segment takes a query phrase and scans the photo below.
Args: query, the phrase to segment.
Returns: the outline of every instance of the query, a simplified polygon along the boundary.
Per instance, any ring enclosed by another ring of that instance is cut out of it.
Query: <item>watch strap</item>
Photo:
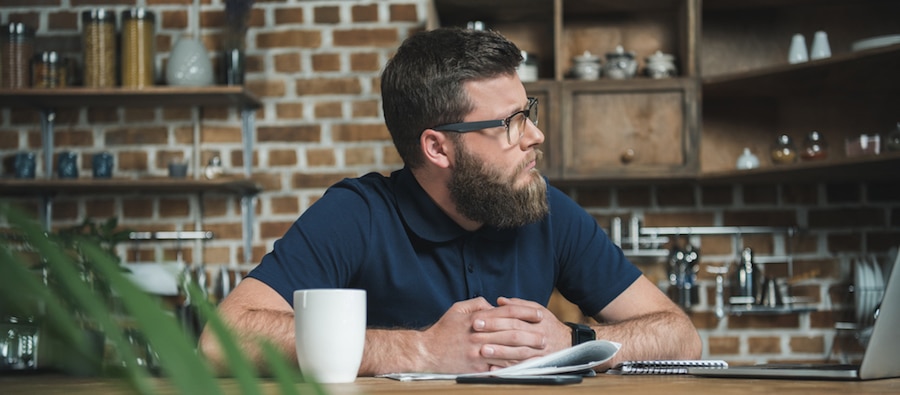
[[[584,343],[589,341],[596,340],[596,334],[594,330],[588,325],[570,322],[565,322],[565,325],[569,326],[572,330],[572,346]]]

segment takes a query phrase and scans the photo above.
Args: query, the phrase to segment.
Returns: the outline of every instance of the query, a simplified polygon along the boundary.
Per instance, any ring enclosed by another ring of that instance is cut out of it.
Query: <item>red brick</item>
[[[298,164],[298,160],[296,151],[291,149],[274,149],[269,152],[269,156],[268,161],[269,166],[295,166]]]
[[[274,214],[299,214],[300,212],[299,202],[297,198],[293,196],[289,197],[271,197],[270,202],[271,212]]]
[[[343,107],[341,102],[321,102],[315,104],[314,112],[315,118],[319,119],[330,118],[342,118],[343,114],[342,109]]]
[[[275,71],[282,73],[293,73],[301,71],[301,61],[299,53],[287,53],[285,54],[278,54],[273,56]]]
[[[725,337],[715,336],[711,336],[708,340],[709,355],[732,355],[740,353],[740,340],[738,337],[730,336]]]
[[[367,5],[356,5],[352,6],[351,11],[352,22],[374,22],[378,21],[378,4],[369,4]]]
[[[793,210],[755,210],[737,211],[727,210],[722,214],[724,226],[763,226],[786,227],[797,226],[796,212]]]
[[[644,217],[643,226],[652,227],[671,227],[669,226],[681,227],[714,226],[715,217],[713,213],[679,212],[671,213],[647,212]]]
[[[772,337],[750,337],[747,339],[748,345],[748,352],[751,354],[777,354],[781,352],[780,337],[774,336]]]
[[[104,138],[107,145],[132,145],[155,144],[167,144],[167,139],[168,133],[166,127],[162,126],[156,126],[152,127],[130,127],[123,129],[116,129],[107,131]]]
[[[657,201],[659,205],[664,207],[671,206],[694,206],[696,201],[693,186],[658,186],[656,193]]]
[[[158,19],[160,19],[160,26],[164,29],[184,30],[188,28],[188,10],[174,10],[170,11],[168,10],[157,14]]]
[[[260,49],[279,48],[319,48],[322,43],[321,31],[316,30],[291,30],[287,31],[283,31],[267,33],[258,33],[256,37],[256,47]]]
[[[399,43],[399,36],[397,30],[392,28],[379,28],[377,29],[365,29],[335,30],[333,33],[333,41],[335,46],[340,47],[345,47],[349,46],[358,47],[396,47]]]
[[[205,125],[201,129],[200,139],[202,143],[225,143],[227,142],[238,143],[242,141],[242,131],[240,127],[234,126],[209,126]]]
[[[123,218],[152,218],[153,214],[153,199],[147,198],[129,198],[124,200],[123,198],[122,207]]]
[[[390,22],[417,22],[418,18],[416,6],[415,4],[392,4],[389,6],[390,12]]]
[[[139,122],[152,121],[155,119],[156,111],[154,108],[138,107],[130,107],[124,109],[124,118],[125,122]]]
[[[743,197],[744,203],[748,205],[761,204],[776,204],[778,197],[778,190],[776,185],[745,185],[743,189]]]
[[[310,188],[326,188],[331,186],[344,178],[357,177],[356,173],[338,172],[336,173],[297,173],[293,174],[290,187],[299,189]]]
[[[307,166],[312,167],[331,167],[336,165],[336,158],[333,149],[307,149],[306,154]]]
[[[271,97],[284,97],[286,92],[285,84],[282,80],[267,79],[265,80],[255,80],[246,82],[245,85],[247,89],[257,96],[262,98]]]
[[[382,66],[378,53],[354,53],[350,55],[350,69],[353,71],[368,71],[375,72],[380,70]]]
[[[849,203],[859,203],[862,198],[862,190],[858,183],[853,183],[850,182],[846,183],[830,183],[825,186],[826,195],[826,199],[830,204]]]
[[[78,28],[78,14],[74,12],[68,12],[63,11],[59,12],[52,12],[48,13],[48,26],[50,30],[74,30]]]
[[[801,205],[815,205],[818,201],[818,189],[816,184],[791,183],[793,184],[782,184],[782,199],[785,204]]]
[[[380,102],[377,100],[361,100],[359,101],[354,101],[352,104],[352,118],[373,118],[379,116]]]
[[[639,187],[622,187],[617,190],[618,201],[620,206],[627,207],[636,207],[634,206],[643,207],[651,205],[651,191],[649,187],[637,186]]]
[[[83,147],[88,147],[93,146],[94,140],[92,131],[78,130],[68,130],[63,132],[56,132],[54,136],[54,146],[62,148]]]
[[[84,207],[85,209],[85,216],[88,218],[109,218],[115,216],[115,205],[114,200],[102,198],[90,198],[85,201]]]
[[[274,13],[275,17],[275,25],[295,24],[299,24],[304,23],[304,12],[303,8],[299,7],[286,7],[284,8],[279,8],[277,12]]]
[[[343,94],[354,95],[362,93],[362,88],[358,78],[323,78],[321,79],[303,79],[297,81],[295,89],[298,95],[320,95]]]
[[[703,206],[718,205],[729,205],[733,204],[733,186],[704,186],[702,189],[702,196],[701,200]]]
[[[296,126],[269,126],[257,128],[257,141],[262,142],[319,142],[321,138],[321,131],[319,125],[298,125]]]
[[[242,226],[240,222],[232,222],[230,223],[216,223],[212,224],[208,223],[204,224],[204,230],[212,231],[216,240],[240,240],[242,237]]]
[[[802,337],[798,336],[793,336],[789,341],[790,351],[796,353],[807,353],[824,354],[825,350],[825,344],[822,336],[806,336]]]
[[[884,211],[878,208],[838,208],[834,209],[810,209],[808,215],[808,224],[810,228],[824,228],[833,227],[846,229],[870,226],[882,226],[886,225],[886,217]]]
[[[387,128],[382,123],[377,124],[336,124],[332,126],[332,138],[336,141],[348,142],[357,141],[382,140],[387,140],[391,138]]]
[[[314,22],[318,24],[336,24],[340,23],[340,8],[337,6],[322,6],[314,8]]]
[[[287,103],[276,103],[275,108],[276,116],[280,119],[302,119],[304,115],[303,112],[304,107],[303,103],[293,102]]]
[[[190,214],[190,203],[188,199],[182,198],[178,199],[174,198],[161,198],[159,202],[159,215],[161,218],[182,217],[188,217]]]
[[[357,148],[349,148],[345,150],[345,165],[350,166],[371,165],[375,164],[375,153],[372,148],[364,147]]]
[[[118,163],[116,164],[117,168],[123,171],[143,171],[148,169],[148,156],[146,151],[120,151],[117,156]]]
[[[340,55],[333,53],[328,53],[324,54],[315,54],[311,56],[312,65],[312,69],[317,72],[340,71],[341,65]]]
[[[750,329],[765,329],[788,328],[797,328],[799,325],[799,318],[797,314],[783,314],[779,315],[733,315],[729,317],[728,326],[729,330]]]

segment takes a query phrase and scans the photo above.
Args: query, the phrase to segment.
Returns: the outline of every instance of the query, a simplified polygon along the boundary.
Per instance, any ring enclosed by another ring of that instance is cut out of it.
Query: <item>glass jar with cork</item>
[[[0,67],[0,87],[15,89],[28,88],[30,84],[30,65],[34,52],[34,30],[23,23],[14,22],[3,26],[2,31],[2,39],[0,39],[0,59],[2,63]]]
[[[154,63],[155,59],[155,36],[154,31],[155,15],[151,12],[144,8],[133,8],[122,12],[121,53],[121,70],[122,86],[130,88],[140,88],[154,85],[155,75]]]
[[[116,19],[115,14],[104,9],[93,9],[82,12],[81,16],[82,22],[83,77],[84,87],[116,87],[116,72],[117,68],[116,51]]]

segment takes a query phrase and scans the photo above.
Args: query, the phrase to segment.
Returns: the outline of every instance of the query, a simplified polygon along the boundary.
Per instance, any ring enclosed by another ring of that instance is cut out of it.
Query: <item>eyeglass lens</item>
[[[527,127],[526,123],[526,119],[530,120],[536,127],[538,123],[538,118],[537,99],[529,100],[528,107],[524,110],[516,113],[510,120],[507,130],[508,139],[510,143],[514,143],[524,135],[525,128]]]

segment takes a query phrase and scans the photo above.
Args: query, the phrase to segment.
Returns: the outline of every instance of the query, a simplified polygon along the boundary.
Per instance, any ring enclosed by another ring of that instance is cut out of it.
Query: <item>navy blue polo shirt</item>
[[[527,299],[546,306],[555,287],[587,315],[594,316],[639,277],[641,272],[628,261],[588,213],[556,188],[548,187],[550,214],[541,221],[515,229],[498,229],[486,226],[472,233],[461,228],[436,205],[417,182],[409,169],[403,168],[386,177],[375,172],[359,178],[343,180],[329,188],[324,195],[302,214],[249,275],[267,284],[293,305],[293,290],[319,288],[357,288],[367,290],[368,327],[393,328],[423,328],[436,322],[454,302],[482,296],[494,305],[499,296]]]

